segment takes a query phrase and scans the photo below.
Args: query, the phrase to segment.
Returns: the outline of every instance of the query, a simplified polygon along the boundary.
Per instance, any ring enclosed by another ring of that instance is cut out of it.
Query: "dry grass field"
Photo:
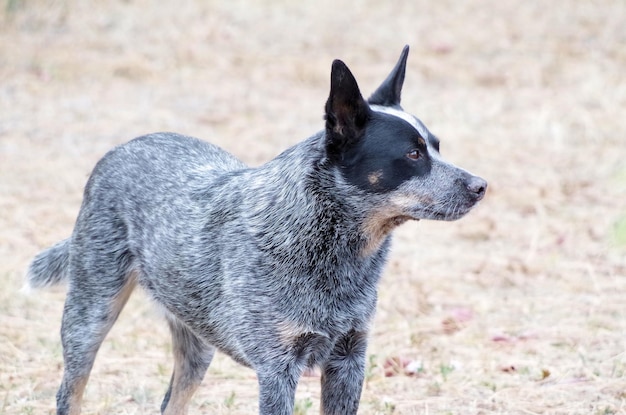
[[[89,172],[107,149],[144,133],[167,130],[193,135],[220,145],[254,166],[321,129],[332,59],[341,57],[350,67],[368,96],[393,67],[404,44],[411,46],[403,99],[404,108],[420,117],[441,139],[444,157],[489,180],[488,196],[467,218],[453,223],[420,222],[403,225],[395,235],[393,251],[381,285],[378,311],[369,348],[369,363],[360,414],[626,414],[626,3],[622,0],[545,0],[392,1],[190,0],[153,2],[142,0],[2,0],[0,15],[0,414],[53,414],[54,396],[63,370],[59,331],[65,289],[21,294],[24,272],[33,254],[70,234]],[[86,392],[85,414],[152,414],[158,411],[171,371],[169,334],[162,318],[139,291],[133,297],[101,349]],[[191,413],[253,414],[258,406],[255,374],[221,355],[216,358],[192,404]],[[304,377],[297,392],[297,415],[318,413],[319,377]]]

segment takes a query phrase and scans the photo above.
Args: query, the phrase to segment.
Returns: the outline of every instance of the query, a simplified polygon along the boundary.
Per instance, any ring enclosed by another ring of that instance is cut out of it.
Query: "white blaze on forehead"
[[[421,121],[414,116],[408,113],[401,110],[389,107],[382,106],[376,105],[371,105],[370,108],[375,111],[395,116],[405,121],[415,128],[416,130],[426,143],[428,151],[432,158],[440,159],[439,153],[434,149],[431,142],[428,138],[429,137],[429,133],[427,129]]]
[[[403,111],[394,108],[376,105],[369,106],[370,108],[375,111],[392,115],[402,119],[407,122],[411,125],[417,130],[421,137],[427,141],[429,135],[428,131],[422,122],[412,115]]]

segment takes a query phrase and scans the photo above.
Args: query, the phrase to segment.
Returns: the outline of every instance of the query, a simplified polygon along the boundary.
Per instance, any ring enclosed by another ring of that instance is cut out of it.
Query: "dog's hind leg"
[[[130,277],[125,283],[107,287],[99,286],[89,290],[84,287],[71,286],[69,291],[64,310],[61,332],[64,360],[64,372],[62,384],[57,394],[57,413],[75,415],[80,413],[80,408],[83,392],[93,365],[98,350],[102,342],[119,315],[135,285],[134,277]]]
[[[212,360],[215,350],[213,346],[206,344],[173,316],[168,316],[168,322],[172,334],[173,352],[175,360],[174,369],[169,387],[161,406],[161,412],[165,415],[183,415],[187,413],[189,402],[193,394],[200,384]]]
[[[367,341],[367,333],[351,331],[338,340],[329,358],[322,367],[321,383],[322,387],[322,407],[321,414],[328,415],[347,414],[357,414],[365,370],[365,360]]]
[[[116,223],[117,226],[110,226],[104,238],[102,230],[85,227],[83,231],[74,233],[71,246],[69,288],[65,304],[61,329],[64,363],[63,379],[57,395],[57,415],[76,415],[80,413],[83,393],[97,353],[102,342],[119,315],[136,284],[136,271],[133,271],[133,256],[126,247],[125,238],[125,228]]]

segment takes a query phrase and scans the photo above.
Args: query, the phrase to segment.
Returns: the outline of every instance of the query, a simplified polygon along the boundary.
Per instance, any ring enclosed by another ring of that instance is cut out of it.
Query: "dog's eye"
[[[407,156],[409,159],[416,160],[420,158],[420,154],[418,150],[412,150],[407,153]]]

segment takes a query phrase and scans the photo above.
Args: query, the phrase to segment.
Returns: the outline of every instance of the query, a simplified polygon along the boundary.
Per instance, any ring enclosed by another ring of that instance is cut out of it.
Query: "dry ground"
[[[29,259],[41,249],[69,235],[80,203],[82,188],[93,165],[111,147],[148,131],[171,130],[198,136],[218,144],[255,166],[321,128],[331,60],[340,57],[351,67],[366,95],[387,75],[405,43],[412,45],[403,100],[405,108],[421,117],[442,140],[442,152],[449,159],[490,180],[487,198],[470,216],[456,223],[422,222],[404,225],[398,232],[380,292],[379,309],[372,336],[367,382],[362,399],[361,414],[626,414],[626,4],[623,0],[546,2],[538,0],[401,1],[299,2],[284,0],[236,1],[4,1],[0,18],[0,414],[51,414],[63,365],[58,335],[64,289],[22,295],[19,290]],[[103,346],[86,393],[85,414],[155,414],[169,379],[171,361],[168,333],[160,317],[142,295],[135,295]],[[193,401],[192,413],[251,414],[257,408],[255,375],[219,355]],[[308,376],[300,385],[297,401],[298,414],[318,412],[318,378]],[[384,362],[410,360],[417,374],[385,377]]]

